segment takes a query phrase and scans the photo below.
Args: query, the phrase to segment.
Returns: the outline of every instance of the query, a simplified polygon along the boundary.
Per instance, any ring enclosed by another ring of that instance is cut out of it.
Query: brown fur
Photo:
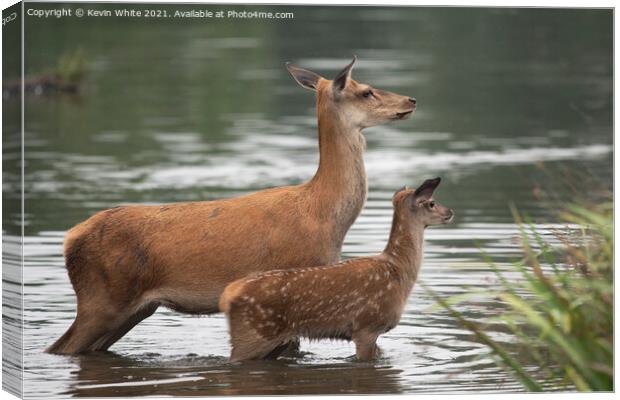
[[[232,344],[231,361],[264,358],[299,336],[314,339],[329,338],[354,340],[358,359],[367,360],[377,356],[376,340],[379,335],[395,327],[398,323],[410,292],[417,278],[422,261],[423,234],[426,226],[450,222],[453,215],[453,211],[433,202],[432,193],[439,181],[437,180],[425,191],[402,190],[395,195],[394,202],[395,210],[391,234],[384,252],[376,256],[353,259],[333,265],[298,269],[272,271],[241,279],[228,285],[220,300],[220,307],[228,317]]]
[[[350,78],[351,64],[339,75],[338,82],[345,82],[344,89],[335,89],[332,82],[308,71],[290,66],[289,70],[302,85],[317,91],[320,161],[316,175],[305,184],[265,190],[236,198],[216,201],[169,204],[162,206],[134,206],[120,207],[100,212],[70,230],[65,237],[65,258],[69,277],[77,296],[77,316],[69,330],[46,351],[69,354],[105,350],[143,319],[149,317],[160,304],[185,313],[203,314],[217,312],[219,296],[228,283],[257,271],[328,264],[338,261],[344,236],[360,212],[367,195],[366,178],[363,160],[364,141],[361,131],[364,127],[404,117],[415,109],[415,102],[405,97],[383,91],[383,100],[373,100],[373,106],[357,97],[361,85]]]

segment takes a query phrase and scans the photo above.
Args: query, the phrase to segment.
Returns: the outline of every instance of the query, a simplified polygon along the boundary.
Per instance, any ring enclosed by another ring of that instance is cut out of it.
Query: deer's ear
[[[439,184],[442,178],[436,177],[438,178],[430,179],[426,180],[422,185],[415,190],[414,195],[414,200],[416,204],[429,200],[432,197],[435,190]]]
[[[356,61],[356,57],[354,56],[352,61],[334,78],[333,82],[333,86],[336,91],[340,91],[344,89],[350,79],[351,75],[351,71],[353,66]]]
[[[408,189],[406,185],[404,186],[394,193],[393,198],[392,196],[392,201],[393,205],[396,205],[396,200],[400,193]]]
[[[316,91],[317,86],[320,76],[311,71],[300,68],[294,66],[287,62],[286,67],[287,69],[296,81],[303,87],[312,90]]]

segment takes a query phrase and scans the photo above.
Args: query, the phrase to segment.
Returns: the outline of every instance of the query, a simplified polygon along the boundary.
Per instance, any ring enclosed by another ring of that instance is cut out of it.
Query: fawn
[[[417,279],[423,256],[424,231],[427,226],[452,222],[454,212],[433,200],[433,193],[440,182],[440,178],[426,180],[417,190],[403,188],[393,196],[394,216],[389,240],[384,252],[375,256],[352,259],[333,265],[264,272],[235,281],[227,286],[220,300],[220,309],[225,312],[229,323],[232,348],[231,361],[277,357],[289,342],[299,337],[314,339],[326,338],[352,340],[356,346],[356,355],[359,360],[373,359],[377,354],[376,341],[379,335],[393,329],[398,323],[408,297]]]
[[[287,69],[301,86],[316,92],[320,162],[314,178],[300,185],[269,189],[232,199],[160,205],[115,207],[98,213],[71,229],[66,236],[64,246],[65,264],[77,298],[77,317],[65,334],[46,350],[51,353],[71,354],[106,350],[137,324],[154,313],[160,305],[185,313],[206,314],[218,312],[218,299],[228,283],[257,271],[323,265],[339,261],[344,235],[360,213],[367,196],[367,183],[363,158],[365,141],[361,132],[364,128],[406,118],[416,110],[416,99],[380,90],[352,80],[351,73],[355,58],[331,81],[307,70],[287,65]]]

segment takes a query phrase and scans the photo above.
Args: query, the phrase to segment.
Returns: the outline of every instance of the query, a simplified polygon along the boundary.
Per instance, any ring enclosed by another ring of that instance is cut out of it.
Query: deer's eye
[[[373,94],[372,90],[368,90],[364,92],[363,91],[362,96],[365,98],[369,98],[374,95]]]
[[[429,208],[433,209],[435,206],[435,202],[433,201],[431,201],[427,204],[429,204]]]

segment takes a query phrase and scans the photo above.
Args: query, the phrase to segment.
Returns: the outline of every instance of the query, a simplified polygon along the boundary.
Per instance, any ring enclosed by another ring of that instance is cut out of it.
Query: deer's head
[[[416,189],[403,188],[394,195],[393,200],[394,207],[396,212],[403,216],[402,220],[408,221],[412,223],[422,224],[426,227],[432,225],[446,224],[452,222],[454,215],[454,211],[438,203],[433,197],[433,193],[442,179],[439,178],[429,179]]]
[[[393,120],[401,120],[406,118],[416,110],[417,102],[415,98],[401,95],[375,88],[367,84],[357,82],[351,78],[351,73],[356,57],[343,70],[339,72],[333,80],[326,79],[311,71],[287,64],[287,68],[296,81],[303,87],[317,92],[319,112],[323,109],[333,111],[332,115],[336,115],[344,123],[354,128],[361,129],[386,123]]]

